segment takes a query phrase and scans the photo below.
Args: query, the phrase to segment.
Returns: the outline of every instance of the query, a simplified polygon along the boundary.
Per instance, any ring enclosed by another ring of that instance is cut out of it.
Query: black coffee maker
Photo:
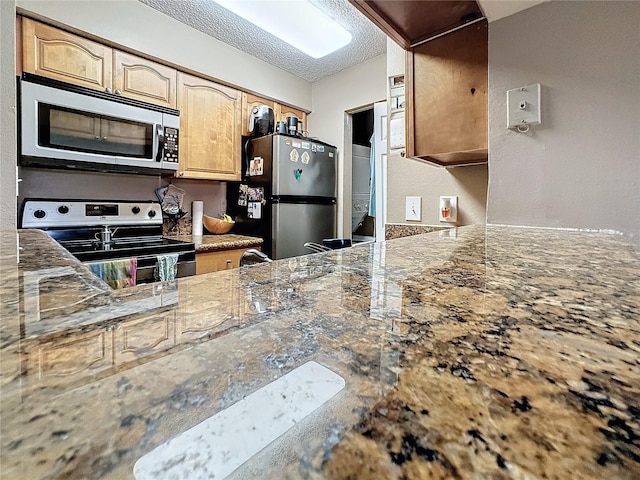
[[[265,105],[262,105],[253,107],[250,115],[248,129],[252,137],[268,135],[274,132],[274,114],[273,109]]]

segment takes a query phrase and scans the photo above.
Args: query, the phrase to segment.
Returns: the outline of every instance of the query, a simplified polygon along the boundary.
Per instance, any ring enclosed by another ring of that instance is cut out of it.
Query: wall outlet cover
[[[421,221],[421,197],[406,197],[406,213],[405,218],[409,221]]]

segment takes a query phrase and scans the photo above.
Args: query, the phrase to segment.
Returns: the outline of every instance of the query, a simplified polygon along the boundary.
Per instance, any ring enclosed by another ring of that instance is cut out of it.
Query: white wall
[[[16,151],[17,147],[16,126],[15,35],[15,2],[11,0],[0,0],[0,153],[0,229],[13,229],[16,225]]]
[[[308,124],[310,136],[315,137],[338,148],[338,219],[342,220],[338,225],[338,236],[349,236],[351,231],[351,149],[345,150],[345,113],[386,99],[386,55],[381,55],[360,64],[319,81],[312,84],[312,113],[309,117]]]
[[[18,8],[84,31],[117,44],[234,85],[307,110],[311,108],[311,84],[302,79],[247,54],[181,23],[136,0],[86,0],[73,2],[61,0],[18,0],[16,4]]]
[[[489,85],[490,155],[488,213],[488,223],[550,227],[612,229],[640,236],[640,2],[582,2],[549,2],[492,23],[489,28]],[[532,83],[542,83],[542,104],[543,124],[526,135],[505,129],[506,90]]]
[[[438,217],[439,197],[444,194],[458,196],[458,217],[456,225],[484,224],[488,176],[487,165],[447,169],[435,167],[413,160],[397,156],[388,158],[387,177],[387,223],[399,223],[431,225],[440,225]],[[388,39],[387,46],[387,76],[404,74],[405,53],[397,44]],[[405,221],[405,196],[422,196],[422,217],[420,221]],[[441,225],[451,225],[446,222]]]

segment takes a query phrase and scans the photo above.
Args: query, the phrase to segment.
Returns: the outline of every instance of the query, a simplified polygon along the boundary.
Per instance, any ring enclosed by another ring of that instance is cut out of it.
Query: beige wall
[[[310,136],[318,138],[338,148],[338,218],[343,220],[338,224],[338,236],[349,236],[351,231],[351,148],[345,150],[345,130],[349,131],[351,127],[345,124],[345,113],[362,107],[371,105],[386,98],[386,55],[381,55],[360,64],[319,81],[312,85],[313,112],[309,117],[308,123]]]
[[[458,220],[456,225],[485,224],[486,214],[486,201],[488,176],[487,165],[447,169],[434,167],[417,161],[397,156],[388,158],[387,175],[387,223],[398,223],[451,226],[451,223],[440,223],[438,218],[439,196],[458,196]],[[404,73],[404,51],[389,39],[387,45],[387,76],[397,75]],[[421,221],[406,221],[405,216],[406,196],[422,196]]]
[[[489,27],[489,87],[490,153],[488,223],[564,228],[611,229],[640,236],[640,2],[584,2],[549,2],[492,23]],[[542,84],[542,124],[525,135],[506,130],[506,90],[533,83]]]
[[[11,0],[0,0],[0,229],[13,229],[16,225],[16,151],[17,147],[16,124],[15,37],[15,2]]]
[[[17,7],[89,33],[123,46],[207,75],[247,90],[256,92],[307,110],[311,108],[311,84],[304,80],[236,49],[177,21],[135,0],[86,0],[73,2],[62,0],[17,0]]]

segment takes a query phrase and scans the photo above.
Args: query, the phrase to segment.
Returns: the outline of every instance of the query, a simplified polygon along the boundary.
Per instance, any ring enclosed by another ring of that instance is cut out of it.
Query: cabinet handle
[[[184,172],[182,171],[180,171],[179,174],[179,176],[184,176]]]
[[[122,92],[120,91],[122,90],[116,89],[115,92],[116,95],[121,95]]]
[[[227,267],[225,268],[229,269],[232,268],[232,261],[231,259],[227,259],[226,261],[226,265]]]
[[[405,150],[401,150],[400,155],[401,157],[405,157]]]
[[[112,93],[112,89],[110,87],[106,87],[105,90],[106,93]]]

